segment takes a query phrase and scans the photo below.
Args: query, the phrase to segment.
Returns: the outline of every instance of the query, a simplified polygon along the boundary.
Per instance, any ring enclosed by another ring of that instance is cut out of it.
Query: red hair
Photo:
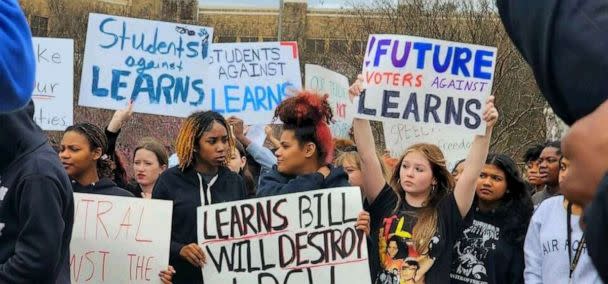
[[[275,118],[279,118],[284,124],[284,129],[291,130],[295,130],[295,135],[299,142],[313,142],[317,147],[320,161],[329,164],[333,161],[334,149],[333,137],[329,125],[333,118],[333,113],[327,98],[327,94],[322,96],[317,93],[306,91],[301,91],[296,95],[285,100],[275,109]]]

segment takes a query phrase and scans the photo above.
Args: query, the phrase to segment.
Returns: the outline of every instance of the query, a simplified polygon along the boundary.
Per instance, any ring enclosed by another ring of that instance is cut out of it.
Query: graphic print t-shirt
[[[523,283],[523,272],[524,268],[523,249],[523,243],[516,245],[503,237],[497,218],[491,212],[485,213],[478,211],[474,215],[474,221],[469,227],[465,228],[459,239],[456,242],[453,248],[452,270],[450,274],[453,283],[460,283],[483,284],[490,283],[494,284],[509,283]]]
[[[417,251],[412,241],[413,229],[417,221],[417,214],[421,209],[408,205],[403,197],[399,207],[395,212],[398,197],[389,186],[385,185],[382,191],[369,207],[372,234],[370,246],[375,244],[378,248],[376,255],[379,261],[379,268],[377,274],[372,276],[375,284],[445,283],[449,283],[452,248],[455,240],[461,231],[465,222],[461,216],[453,194],[449,194],[438,204],[438,222],[436,234],[425,247],[425,251]]]

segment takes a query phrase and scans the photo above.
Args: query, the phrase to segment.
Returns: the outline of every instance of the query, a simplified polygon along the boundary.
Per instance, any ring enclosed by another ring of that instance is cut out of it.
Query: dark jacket
[[[595,198],[591,204],[585,211],[584,219],[586,224],[586,228],[585,235],[587,240],[588,252],[593,261],[598,273],[604,282],[608,282],[608,254],[608,247],[606,244],[606,236],[608,236],[608,174],[606,174],[599,186]]]
[[[32,119],[34,109],[32,102],[26,108],[9,114],[0,115],[0,283],[70,283],[69,264],[69,246],[73,226],[74,204],[70,181],[60,162],[57,154],[47,142],[45,135]]]
[[[605,52],[608,48],[608,18],[605,13],[608,8],[608,1],[600,0],[583,1],[565,0],[497,0],[497,5],[506,30],[514,43],[532,68],[541,91],[557,115],[570,125],[595,109],[608,98],[605,85],[605,75],[608,68],[608,57]]]
[[[330,169],[330,173],[325,179],[321,173],[314,173],[306,175],[296,176],[287,176],[278,172],[276,164],[272,170],[261,177],[259,187],[257,191],[257,197],[261,197],[279,195],[328,188],[350,186],[347,175],[341,167],[336,167],[329,165]]]
[[[156,182],[152,195],[152,199],[161,199],[173,201],[172,226],[170,250],[170,263],[176,270],[173,280],[174,284],[189,283],[202,283],[201,269],[193,266],[179,255],[181,249],[186,245],[193,243],[198,243],[197,228],[197,207],[201,206],[201,187],[207,192],[207,185],[200,181],[196,170],[192,166],[183,171],[177,166],[164,171]],[[224,167],[219,167],[217,180],[211,188],[211,194],[212,204],[246,199],[247,195],[245,184],[239,175]]]
[[[72,181],[72,186],[75,193],[82,193],[95,194],[117,196],[130,197],[134,197],[133,194],[126,190],[119,187],[110,179],[106,178],[102,178],[97,182],[88,186],[84,186],[75,181]]]

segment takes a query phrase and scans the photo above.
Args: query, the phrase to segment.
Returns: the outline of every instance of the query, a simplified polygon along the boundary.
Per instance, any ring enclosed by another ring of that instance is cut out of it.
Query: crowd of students
[[[485,136],[476,135],[466,158],[448,170],[444,154],[436,145],[425,143],[412,145],[398,157],[381,156],[376,147],[370,123],[364,119],[353,119],[352,140],[337,140],[330,131],[333,114],[326,96],[308,91],[301,91],[285,100],[276,108],[275,117],[283,122],[280,137],[274,137],[270,128],[266,130],[273,149],[252,142],[246,135],[245,121],[238,117],[226,118],[214,111],[198,111],[185,118],[174,141],[175,153],[170,157],[165,146],[152,137],[142,138],[137,145],[126,145],[133,149],[133,156],[124,162],[115,149],[122,127],[132,116],[132,104],[116,112],[105,128],[84,121],[66,128],[56,152],[33,119],[34,106],[28,97],[33,85],[34,64],[31,59],[31,37],[21,11],[15,1],[0,2],[0,89],[0,226],[0,283],[70,283],[69,250],[74,214],[73,193],[87,193],[173,201],[169,267],[157,274],[163,283],[202,283],[202,266],[207,264],[207,256],[198,244],[196,207],[226,202],[345,186],[359,186],[364,210],[357,217],[356,228],[367,235],[371,284],[416,283],[601,283],[608,280],[601,241],[606,230],[606,180],[602,185],[600,176],[580,173],[588,154],[577,146],[576,138],[605,118],[605,113],[593,113],[576,127],[564,143],[553,141],[531,147],[520,161],[526,166],[523,174],[514,158],[498,153],[488,153],[493,130],[499,116],[492,96],[487,100],[482,117],[487,125]],[[506,20],[505,25],[528,60],[534,57],[516,25]],[[503,18],[515,17],[522,4],[517,1],[498,1]],[[349,90],[353,101],[365,90],[360,76]],[[593,194],[577,194],[581,185],[601,187],[592,204]],[[570,123],[583,116],[580,112],[570,115],[563,107],[561,115]],[[560,86],[540,82],[541,87],[559,93]],[[133,177],[128,179],[126,167],[132,167]],[[535,66],[535,72],[548,72],[545,68]],[[17,74],[11,64],[22,64]]]

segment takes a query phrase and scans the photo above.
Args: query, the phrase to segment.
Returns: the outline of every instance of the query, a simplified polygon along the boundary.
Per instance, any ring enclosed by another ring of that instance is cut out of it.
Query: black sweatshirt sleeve
[[[608,94],[605,90],[605,72],[608,68],[608,18],[605,13],[608,8],[608,1],[602,0],[579,1],[574,0],[497,0],[497,5],[505,29],[520,52],[533,69],[536,80],[543,94],[557,115],[570,125],[575,121],[590,113],[608,98]]]
[[[152,199],[158,199],[165,200],[174,201],[171,195],[170,195],[168,186],[165,183],[163,179],[164,176],[160,175],[162,176],[157,180],[153,189],[152,195]],[[180,250],[187,244],[184,244],[174,241],[172,236],[170,244],[170,259],[174,260],[180,258]]]
[[[113,161],[116,161],[115,157],[117,140],[120,133],[120,129],[119,131],[115,133],[110,131],[106,128],[105,130],[105,134],[108,141],[108,146],[107,153]]]
[[[603,281],[608,283],[608,269],[604,269],[608,267],[608,246],[606,246],[606,237],[608,234],[608,174],[607,172],[600,184],[593,202],[587,207],[585,214],[585,221],[587,225],[585,236],[587,240],[588,252],[599,274]]]
[[[257,197],[263,197],[300,192],[311,190],[320,189],[322,186],[324,180],[323,175],[319,173],[315,173],[307,175],[298,176],[290,180],[282,176],[277,172],[275,167],[272,171],[262,176],[260,180],[260,185],[256,193]]]
[[[18,209],[19,217],[22,221],[14,253],[5,263],[0,264],[0,283],[28,283],[41,281],[53,273],[60,260],[62,243],[70,241],[62,238],[66,227],[62,214],[63,203],[60,188],[56,182],[47,177],[30,176],[23,179],[25,180],[14,189],[18,191],[16,208]]]

